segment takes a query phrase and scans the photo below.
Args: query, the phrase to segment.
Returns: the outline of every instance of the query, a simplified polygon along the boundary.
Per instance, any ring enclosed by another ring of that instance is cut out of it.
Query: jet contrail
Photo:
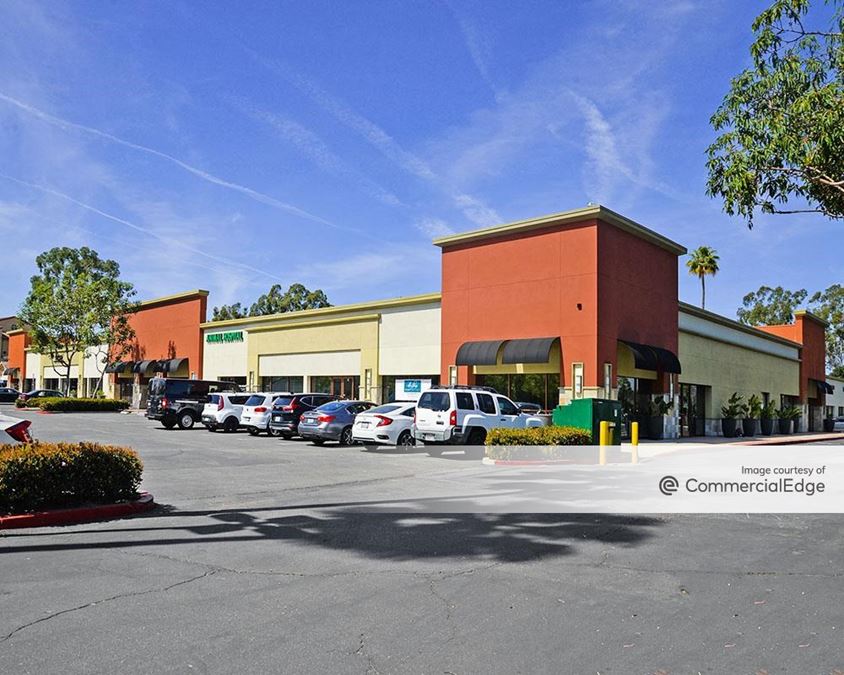
[[[236,267],[266,276],[276,281],[283,281],[280,277],[264,270],[242,263],[214,255],[173,238],[162,236],[154,231],[103,211],[93,206],[80,201],[66,194],[44,186],[32,183],[0,173],[0,177],[7,180],[64,200],[95,214],[128,227],[165,243],[169,246],[177,246],[197,255],[205,257],[218,263]]]
[[[134,150],[152,155],[167,160],[188,172],[210,183],[233,190],[245,195],[258,202],[292,213],[296,215],[324,225],[339,229],[350,229],[342,227],[293,205],[279,200],[248,187],[225,180],[191,165],[175,157],[155,149],[128,141],[98,129],[73,122],[54,116],[24,102],[0,92],[0,99],[52,125],[65,129],[74,129],[112,142]]]

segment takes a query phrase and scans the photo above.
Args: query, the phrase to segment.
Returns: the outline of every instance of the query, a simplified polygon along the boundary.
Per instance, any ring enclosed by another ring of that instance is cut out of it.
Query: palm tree
[[[714,276],[719,270],[718,262],[719,258],[716,250],[708,246],[700,246],[691,253],[689,258],[686,263],[691,275],[698,276],[701,282],[702,293],[701,306],[705,310],[705,278],[708,274]]]

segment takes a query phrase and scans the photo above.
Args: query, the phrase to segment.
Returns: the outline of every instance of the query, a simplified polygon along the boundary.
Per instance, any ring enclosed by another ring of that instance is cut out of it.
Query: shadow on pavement
[[[653,536],[653,528],[661,524],[659,519],[638,516],[574,514],[534,514],[363,513],[333,506],[316,514],[296,514],[261,517],[258,512],[283,512],[285,507],[184,512],[175,510],[157,515],[186,521],[166,526],[44,533],[53,536],[74,535],[74,542],[3,546],[1,552],[40,552],[69,550],[126,549],[141,547],[168,547],[198,544],[204,548],[216,544],[235,543],[287,542],[360,554],[376,559],[399,560],[451,558],[477,558],[506,562],[520,562],[573,554],[578,543],[593,541],[630,546],[639,545]],[[34,535],[21,534],[4,539],[10,541],[31,539]],[[207,524],[191,523],[191,519],[201,517],[216,521]],[[155,514],[137,521],[139,526],[155,520]],[[76,535],[90,535],[96,540],[80,541]],[[309,508],[300,504],[289,509]]]

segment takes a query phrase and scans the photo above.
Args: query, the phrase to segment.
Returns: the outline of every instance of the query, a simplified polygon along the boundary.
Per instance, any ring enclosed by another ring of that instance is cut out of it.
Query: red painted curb
[[[545,460],[509,460],[485,458],[485,464],[489,464],[505,466],[519,466],[542,465],[569,464],[575,464],[574,460],[567,459]]]
[[[0,516],[0,529],[13,529],[65,525],[103,520],[115,519],[151,510],[155,505],[153,495],[144,491],[137,500],[128,503],[112,504],[37,512],[28,514]]]

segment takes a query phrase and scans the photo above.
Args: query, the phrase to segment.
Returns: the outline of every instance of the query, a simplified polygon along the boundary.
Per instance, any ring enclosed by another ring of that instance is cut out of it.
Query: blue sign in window
[[[412,393],[421,393],[422,388],[422,384],[421,380],[404,380],[404,391]]]

